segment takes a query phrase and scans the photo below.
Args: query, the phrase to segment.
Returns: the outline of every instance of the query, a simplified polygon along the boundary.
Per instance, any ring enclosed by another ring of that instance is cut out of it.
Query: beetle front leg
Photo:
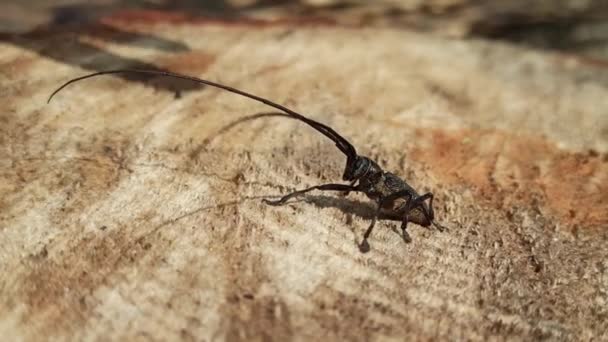
[[[349,195],[349,193],[353,190],[346,190],[348,191],[344,191],[340,193],[340,195],[345,197]],[[354,189],[355,187],[355,183],[358,181],[356,180],[349,182],[349,186],[353,187]]]
[[[305,189],[293,192],[284,196],[278,200],[274,201],[266,200],[268,199],[263,199],[264,203],[275,206],[282,205],[291,198],[295,197],[313,190],[332,191],[359,191],[357,188],[349,185],[341,184],[324,184],[315,186]]]

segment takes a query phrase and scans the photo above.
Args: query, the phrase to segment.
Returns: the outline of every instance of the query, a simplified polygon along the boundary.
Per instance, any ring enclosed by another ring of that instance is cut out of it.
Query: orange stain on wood
[[[495,130],[476,130],[466,129],[451,131],[436,129],[429,135],[428,131],[416,133],[424,141],[426,135],[432,139],[414,149],[412,158],[427,164],[448,183],[455,185],[465,184],[473,188],[476,194],[499,208],[506,209],[516,205],[531,205],[547,208],[563,223],[570,226],[577,225],[594,226],[608,224],[608,156],[603,156],[594,151],[584,153],[562,150],[546,139],[523,135],[514,135]]]

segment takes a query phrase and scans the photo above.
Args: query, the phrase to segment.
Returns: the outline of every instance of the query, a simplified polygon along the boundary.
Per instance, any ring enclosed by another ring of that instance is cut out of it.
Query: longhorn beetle
[[[47,103],[60,91],[72,83],[92,77],[111,74],[134,73],[164,76],[187,80],[214,87],[246,97],[265,104],[281,111],[292,118],[302,121],[332,140],[340,151],[345,154],[347,159],[342,179],[350,184],[323,184],[290,193],[275,201],[263,200],[266,204],[276,206],[285,204],[289,199],[313,190],[330,191],[338,191],[347,194],[351,192],[362,192],[375,202],[377,206],[370,224],[363,236],[363,240],[359,246],[362,252],[367,252],[369,248],[368,239],[380,214],[390,219],[402,221],[403,239],[407,242],[412,241],[406,230],[408,222],[413,222],[428,228],[432,223],[440,232],[446,228],[434,221],[433,196],[431,192],[420,195],[407,183],[394,174],[383,170],[377,163],[367,157],[358,155],[354,146],[334,130],[326,125],[306,117],[286,107],[266,99],[235,88],[199,78],[165,71],[133,69],[118,69],[93,73],[69,80],[54,91],[50,96]]]

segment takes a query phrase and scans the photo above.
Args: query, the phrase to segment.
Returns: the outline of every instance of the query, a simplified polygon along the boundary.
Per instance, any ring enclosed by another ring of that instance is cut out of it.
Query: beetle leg
[[[282,205],[291,198],[295,197],[313,190],[332,191],[359,191],[357,188],[350,185],[342,184],[324,184],[315,186],[305,189],[293,192],[284,196],[278,200],[272,201],[267,199],[263,199],[264,203],[275,206]]]
[[[344,191],[340,193],[341,196],[345,196],[344,197],[349,195],[350,191],[353,191],[351,190],[346,190],[348,191]],[[350,182],[349,186],[354,187],[355,187],[355,183],[358,181],[356,180]]]
[[[359,247],[362,252],[367,252],[369,249],[368,239],[373,229],[381,211],[381,210],[386,204],[391,202],[398,198],[405,198],[409,203],[412,195],[408,190],[403,190],[389,195],[378,200],[378,204],[370,225],[364,234],[363,239]]]

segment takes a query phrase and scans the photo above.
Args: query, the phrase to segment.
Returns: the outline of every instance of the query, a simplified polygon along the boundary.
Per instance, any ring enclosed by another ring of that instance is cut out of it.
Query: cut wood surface
[[[501,339],[608,340],[608,71],[606,65],[562,54],[547,53],[476,40],[451,40],[402,30],[350,28],[305,21],[212,21],[156,12],[124,12],[76,32],[51,28],[2,38],[0,46],[0,335],[9,340],[134,340],[314,340]],[[409,245],[400,238],[397,222],[379,221],[370,239],[371,252],[362,254],[357,247],[375,209],[364,196],[314,192],[279,208],[262,204],[261,199],[340,179],[346,159],[327,138],[300,122],[279,117],[251,117],[269,107],[216,89],[158,78],[104,76],[71,85],[46,105],[47,96],[64,81],[89,72],[127,66],[160,68],[218,81],[279,102],[336,129],[365,154],[421,191],[435,193],[436,218],[450,229],[444,233],[411,224]]]

